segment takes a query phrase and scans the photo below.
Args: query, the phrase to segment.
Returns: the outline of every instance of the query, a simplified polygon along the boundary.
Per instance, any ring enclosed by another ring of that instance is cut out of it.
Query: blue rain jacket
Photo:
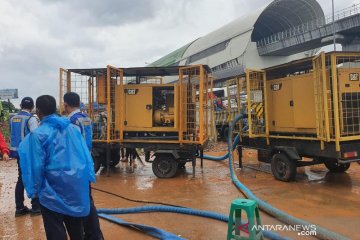
[[[31,133],[26,136],[19,146],[20,164],[22,172],[22,178],[27,193],[30,198],[38,196],[41,204],[45,207],[55,212],[75,217],[83,217],[88,215],[90,210],[89,187],[89,182],[95,182],[95,176],[92,158],[85,142],[80,132],[75,125],[71,124],[67,118],[60,117],[56,115],[50,115],[42,120],[40,126]]]

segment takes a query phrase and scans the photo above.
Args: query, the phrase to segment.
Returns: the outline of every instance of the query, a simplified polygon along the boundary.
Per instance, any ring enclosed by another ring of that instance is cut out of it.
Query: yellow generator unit
[[[168,136],[168,139],[178,139],[177,133],[179,124],[175,117],[178,113],[174,110],[179,110],[179,88],[177,84],[163,84],[159,85],[149,84],[141,84],[135,85],[131,84],[124,87],[124,93],[123,97],[124,107],[123,113],[124,119],[124,124],[125,138],[131,138],[131,132],[136,132],[138,135],[140,131],[146,132],[148,131],[155,132],[160,132],[165,139],[164,134]],[[121,125],[118,126],[120,130]]]
[[[203,148],[207,144],[210,118],[209,110],[208,92],[211,88],[210,78],[208,75],[210,71],[207,66],[197,65],[195,66],[173,67],[117,68],[111,67],[95,69],[60,69],[60,98],[67,92],[77,92],[80,96],[83,107],[82,111],[87,112],[93,121],[93,153],[96,171],[102,164],[108,167],[117,165],[120,158],[119,153],[121,148],[143,148],[148,157],[150,150],[154,152],[155,158],[151,165],[156,176],[163,178],[173,177],[176,173],[178,168],[182,167],[188,162],[192,162],[194,173],[197,156],[202,156]],[[62,105],[59,106],[62,112]]]
[[[242,125],[247,125],[240,130],[241,146],[254,148],[258,149],[259,161],[271,162],[273,175],[279,180],[288,181],[293,180],[296,175],[296,167],[318,164],[323,163],[330,171],[341,172],[345,171],[350,167],[350,163],[360,161],[360,53],[333,52],[328,54],[322,53],[317,57],[304,59],[262,70],[248,70],[246,75],[239,79],[238,100],[242,93],[246,92],[246,105],[240,104],[243,115]],[[312,159],[312,161],[304,160],[303,157]]]

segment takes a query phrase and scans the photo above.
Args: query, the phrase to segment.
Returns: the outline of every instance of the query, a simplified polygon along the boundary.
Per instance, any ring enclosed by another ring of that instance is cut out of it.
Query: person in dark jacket
[[[21,111],[10,119],[10,129],[11,133],[10,138],[10,150],[11,156],[17,159],[18,167],[18,178],[15,189],[15,202],[16,206],[15,217],[23,216],[28,213],[30,213],[32,217],[38,215],[42,212],[40,212],[39,200],[35,196],[31,201],[32,209],[30,210],[24,204],[24,187],[22,179],[22,174],[19,162],[20,161],[18,153],[18,149],[19,145],[24,138],[31,132],[35,130],[38,126],[38,121],[36,117],[31,114],[34,107],[34,103],[33,99],[29,97],[24,97],[20,103]]]
[[[89,186],[89,182],[95,182],[95,176],[92,159],[85,142],[79,130],[67,118],[61,117],[56,114],[56,101],[52,96],[44,95],[37,98],[36,103],[36,109],[41,122],[40,126],[35,130],[26,136],[19,146],[20,164],[22,171],[22,177],[27,194],[32,198],[38,195],[40,202],[41,210],[47,239],[66,240],[68,234],[71,240],[82,240],[84,231],[82,222],[84,216],[88,216],[90,211]]]

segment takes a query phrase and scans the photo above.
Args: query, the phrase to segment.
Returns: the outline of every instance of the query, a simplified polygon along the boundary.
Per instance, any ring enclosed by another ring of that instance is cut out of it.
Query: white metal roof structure
[[[169,54],[150,64],[149,66],[163,66],[197,64],[206,64],[211,68],[215,77],[220,78],[225,78],[243,73],[245,68],[253,68],[260,69],[284,63],[311,55],[313,52],[304,52],[287,56],[260,56],[258,52],[256,42],[271,35],[316,19],[324,18],[324,14],[322,8],[316,0],[274,0],[249,15],[241,17],[226,25],[204,36],[199,38],[179,49]]]

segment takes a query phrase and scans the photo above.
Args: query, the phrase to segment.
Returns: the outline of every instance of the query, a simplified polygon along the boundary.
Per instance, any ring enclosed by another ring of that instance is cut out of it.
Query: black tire
[[[111,150],[111,156],[110,163],[110,167],[112,167],[112,168],[116,166],[120,161],[120,149],[115,149]],[[106,162],[105,160],[105,164],[106,166]]]
[[[291,159],[284,154],[282,153],[278,153],[273,156],[271,162],[271,168],[274,178],[281,181],[287,182],[295,180],[296,176],[296,161]]]
[[[159,178],[171,178],[175,176],[178,168],[178,162],[170,155],[157,155],[152,164],[152,169],[154,174]]]
[[[350,163],[348,163],[342,164],[337,161],[337,159],[326,159],[325,161],[324,159],[324,164],[329,171],[332,172],[340,173],[344,172],[348,170],[350,166]]]

